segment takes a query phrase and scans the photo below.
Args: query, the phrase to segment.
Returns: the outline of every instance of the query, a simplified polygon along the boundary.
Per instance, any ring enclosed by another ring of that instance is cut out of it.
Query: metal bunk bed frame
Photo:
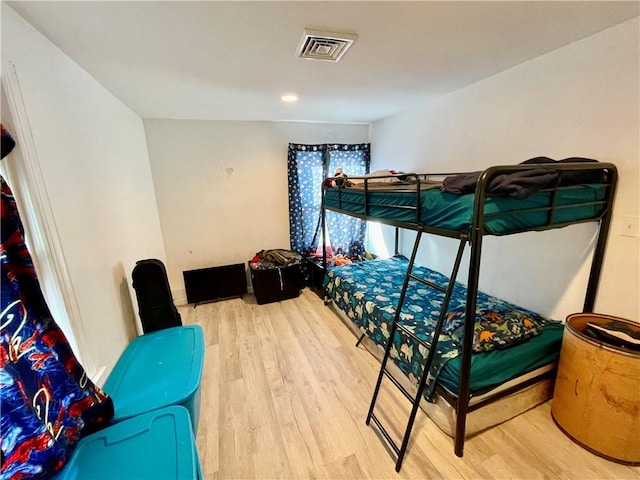
[[[614,164],[601,162],[565,163],[495,166],[488,168],[481,173],[477,182],[473,207],[473,221],[470,230],[463,232],[427,226],[421,222],[421,182],[430,177],[440,177],[452,174],[405,174],[415,180],[416,204],[406,206],[384,205],[384,207],[415,210],[415,222],[407,222],[391,220],[369,215],[369,181],[387,177],[356,177],[364,180],[362,203],[342,198],[342,188],[338,188],[338,207],[327,206],[323,189],[321,216],[322,232],[325,231],[327,210],[395,226],[395,250],[398,254],[398,236],[399,228],[409,229],[417,232],[416,238],[404,281],[366,421],[368,426],[372,419],[397,456],[396,471],[400,470],[414,422],[437,345],[453,287],[460,265],[464,248],[467,242],[471,248],[467,281],[467,294],[462,351],[461,373],[457,397],[437,385],[436,390],[456,411],[454,449],[456,456],[463,457],[467,413],[534,383],[551,374],[543,374],[470,407],[471,392],[469,387],[473,337],[483,235],[504,235],[485,232],[485,220],[492,216],[547,211],[547,220],[543,225],[505,233],[507,235],[529,231],[544,231],[579,223],[598,222],[599,226],[582,312],[593,312],[611,220],[618,175]],[[488,187],[495,176],[534,169],[549,169],[559,174],[554,186],[540,190],[550,192],[550,206],[527,208],[506,212],[484,213],[485,200],[490,196]],[[399,321],[407,287],[411,278],[446,293],[431,345],[419,339],[400,325]],[[422,233],[426,233],[459,239],[459,246],[447,290],[416,276],[412,272]],[[411,336],[427,348],[428,352],[415,397],[411,395],[385,368],[397,330],[403,334]],[[386,376],[413,404],[401,446],[397,445],[375,415],[374,408],[382,380]],[[556,196],[560,189],[576,188],[576,186],[560,186],[561,180],[566,172],[602,172],[605,182],[598,182],[605,188],[604,199],[567,205],[556,205]],[[561,222],[554,222],[554,214],[558,209],[591,205],[603,207],[599,214],[584,220]],[[363,208],[364,214],[351,212],[345,208],[353,204]],[[323,268],[326,275],[327,261],[325,239],[323,234]],[[356,345],[365,337],[363,333]]]

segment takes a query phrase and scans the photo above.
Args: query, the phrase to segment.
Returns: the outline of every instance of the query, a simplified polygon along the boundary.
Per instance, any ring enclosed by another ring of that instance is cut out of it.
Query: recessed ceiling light
[[[283,95],[281,98],[282,101],[290,103],[292,102],[296,102],[298,99],[297,95],[291,94],[286,94],[288,95]]]

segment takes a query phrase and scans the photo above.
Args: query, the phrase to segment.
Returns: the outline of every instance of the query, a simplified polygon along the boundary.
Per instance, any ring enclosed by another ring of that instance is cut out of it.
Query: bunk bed
[[[420,405],[437,425],[454,437],[454,450],[457,456],[463,456],[465,436],[501,422],[550,398],[564,325],[480,292],[478,286],[483,237],[549,230],[586,222],[597,222],[598,231],[583,308],[586,313],[593,310],[610,225],[617,180],[617,169],[613,164],[569,159],[567,161],[490,167],[482,172],[459,174],[383,174],[325,182],[322,197],[321,223],[324,232],[327,210],[396,227],[396,256],[383,261],[374,260],[329,269],[324,252],[326,303],[332,302],[346,322],[360,337],[356,345],[364,341],[382,362],[366,421],[374,423],[397,456],[396,471],[400,470],[417,412]],[[387,378],[413,403],[401,445],[397,445],[374,411],[382,380]],[[450,276],[416,265],[415,260],[423,233],[458,239],[459,245]],[[408,259],[398,254],[398,229],[414,230],[416,235],[411,255]],[[497,315],[516,337],[493,341],[492,320]],[[466,245],[471,247],[466,286],[456,281]],[[490,333],[481,333],[484,325]]]

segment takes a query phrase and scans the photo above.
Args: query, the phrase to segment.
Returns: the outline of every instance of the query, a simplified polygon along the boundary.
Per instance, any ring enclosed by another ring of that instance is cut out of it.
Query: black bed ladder
[[[366,421],[367,426],[372,419],[375,424],[388,444],[397,455],[395,470],[399,473],[404,458],[415,419],[426,384],[427,378],[436,352],[439,339],[461,261],[465,245],[468,239],[467,235],[461,235],[457,254],[448,285],[446,289],[428,280],[413,274],[415,259],[423,230],[418,230],[412,253],[389,335],[384,355]],[[441,309],[432,340],[430,344],[420,339],[408,329],[400,324],[400,316],[410,278],[418,281],[445,294]],[[428,353],[418,385],[415,397],[386,369],[396,332],[413,338],[427,349]],[[401,446],[399,447],[375,414],[374,410],[382,381],[384,377],[388,378],[403,394],[412,404],[411,412],[405,430]]]

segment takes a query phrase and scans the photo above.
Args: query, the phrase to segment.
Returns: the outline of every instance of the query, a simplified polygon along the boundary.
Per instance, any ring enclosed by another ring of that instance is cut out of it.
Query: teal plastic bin
[[[193,431],[197,432],[200,404],[200,385],[204,360],[204,337],[202,328],[198,325],[187,325],[160,330],[137,337],[127,346],[104,385],[104,391],[113,398],[115,413],[112,424],[138,415],[172,405],[181,405],[187,409],[191,418]]]
[[[194,480],[202,477],[189,412],[182,406],[172,406],[135,417],[110,426],[81,440],[78,444],[68,463],[53,479],[58,480],[83,480],[87,479],[122,480],[132,479],[139,480]]]

